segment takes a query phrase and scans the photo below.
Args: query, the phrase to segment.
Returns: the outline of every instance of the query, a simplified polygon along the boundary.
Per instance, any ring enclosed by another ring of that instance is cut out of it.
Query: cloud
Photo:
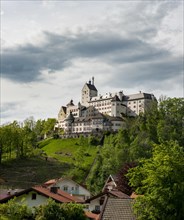
[[[150,79],[150,75],[156,79],[162,76],[164,78],[175,76],[181,72],[182,64],[181,57],[174,57],[171,52],[163,48],[158,48],[156,44],[147,43],[140,39],[130,37],[128,38],[117,34],[115,35],[109,32],[79,33],[73,36],[69,36],[47,32],[44,32],[45,39],[45,43],[39,46],[37,46],[30,44],[19,46],[15,48],[10,48],[4,51],[2,57],[2,77],[3,77],[16,82],[32,82],[44,79],[43,71],[47,70],[50,75],[56,71],[62,71],[66,68],[68,68],[73,65],[74,61],[79,58],[81,59],[91,59],[97,62],[102,62],[115,67],[114,70],[114,75],[123,66],[129,73],[134,74],[134,80],[137,81],[137,75],[142,75],[144,72],[144,79]],[[130,65],[129,69],[126,65]]]

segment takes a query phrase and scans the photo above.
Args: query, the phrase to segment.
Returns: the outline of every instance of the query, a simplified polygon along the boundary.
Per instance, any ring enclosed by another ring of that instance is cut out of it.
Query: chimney
[[[57,194],[58,188],[59,187],[53,186],[51,187],[50,188],[50,192]]]
[[[92,77],[92,85],[94,85],[94,77]]]

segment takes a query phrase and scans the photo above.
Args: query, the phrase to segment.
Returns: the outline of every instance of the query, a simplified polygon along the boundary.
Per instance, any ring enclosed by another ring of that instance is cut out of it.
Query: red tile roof
[[[58,188],[56,193],[50,191],[50,189],[42,186],[34,186],[34,187],[24,190],[20,192],[15,193],[17,194],[10,195],[4,198],[4,197],[0,199],[0,203],[6,202],[10,199],[14,198],[15,196],[17,197],[29,192],[34,191],[46,197],[51,198],[58,202],[65,203],[75,202],[76,203],[83,203],[84,201],[73,196],[59,189]]]
[[[58,179],[50,179],[52,180],[48,180],[48,181],[43,184],[48,186],[56,183]]]
[[[98,220],[99,218],[99,214],[95,214],[91,212],[85,212],[85,216],[90,219],[94,220]]]
[[[35,191],[40,193],[55,200],[59,202],[65,203],[69,202],[73,202],[82,203],[83,201],[63,191],[59,189],[58,188],[57,193],[54,193],[50,191],[50,189],[40,186],[36,186],[31,188],[35,190]]]

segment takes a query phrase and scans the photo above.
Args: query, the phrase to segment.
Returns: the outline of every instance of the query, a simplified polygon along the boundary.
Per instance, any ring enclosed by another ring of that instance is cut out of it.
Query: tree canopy
[[[129,172],[127,175],[130,179],[130,183],[132,187],[134,187],[136,193],[143,196],[138,197],[134,205],[135,211],[139,219],[144,220],[154,220],[158,219],[165,220],[177,220],[184,219],[184,153],[183,148],[179,146],[177,142],[172,141],[168,141],[163,144],[155,144],[153,148],[153,156],[149,159],[141,160],[138,166],[129,170]]]

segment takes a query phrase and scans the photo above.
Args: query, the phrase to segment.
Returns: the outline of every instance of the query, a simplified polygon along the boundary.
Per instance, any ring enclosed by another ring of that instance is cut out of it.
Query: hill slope
[[[39,147],[43,153],[42,152],[42,156],[38,155],[28,158],[8,161],[0,165],[0,181],[1,187],[12,188],[27,188],[32,186],[36,184],[41,184],[49,179],[58,178],[62,176],[67,176],[71,177],[74,176],[79,182],[83,182],[88,173],[93,162],[96,156],[98,148],[94,146],[87,146],[87,140],[83,139],[82,143],[80,143],[79,139],[51,139],[49,140],[45,140],[39,143]],[[82,171],[81,168],[76,164],[80,164],[82,167]]]

